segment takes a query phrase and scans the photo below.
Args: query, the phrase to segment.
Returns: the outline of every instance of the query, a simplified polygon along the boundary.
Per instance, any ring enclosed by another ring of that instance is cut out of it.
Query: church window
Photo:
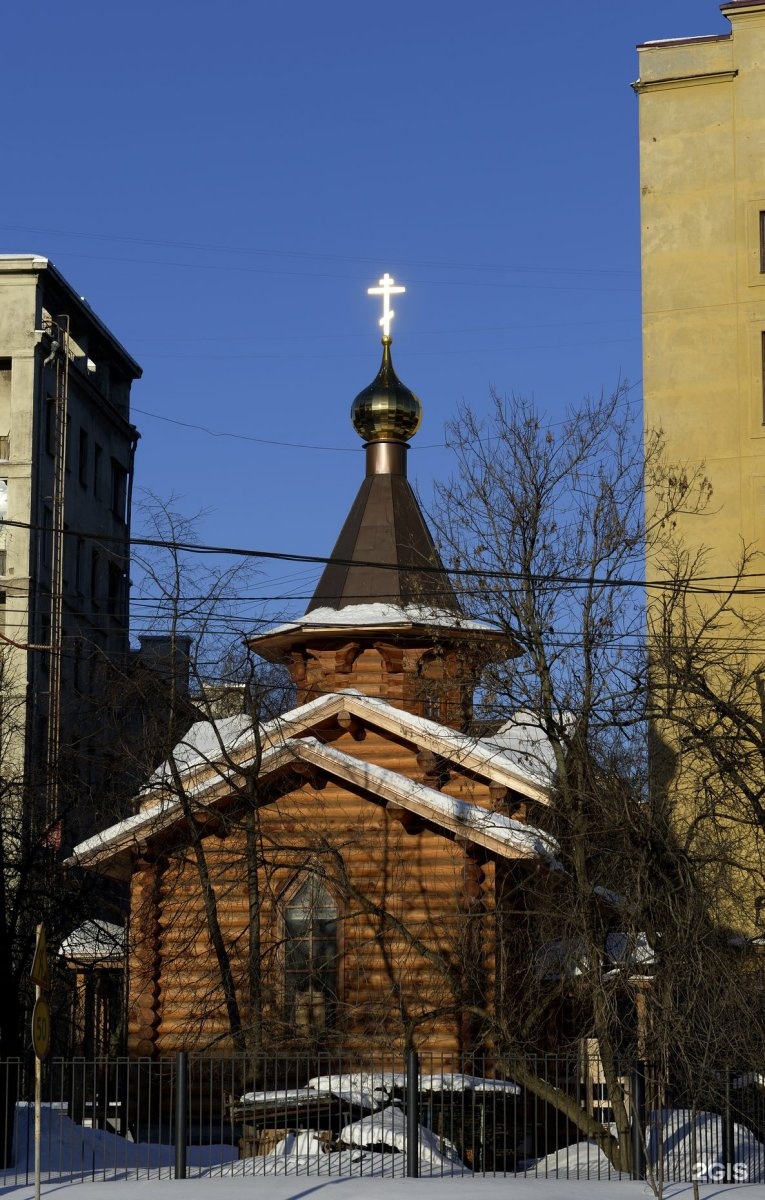
[[[285,906],[285,981],[286,1019],[296,1033],[304,1035],[332,1026],[337,985],[338,913],[334,900],[315,875],[310,875],[292,894]]]

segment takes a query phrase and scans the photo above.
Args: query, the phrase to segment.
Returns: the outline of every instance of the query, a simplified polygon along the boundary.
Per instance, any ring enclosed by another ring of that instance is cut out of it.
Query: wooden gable
[[[80,849],[80,862],[131,875],[131,950],[129,976],[129,1049],[134,1054],[168,1055],[179,1048],[232,1047],[230,1013],[204,905],[200,853],[214,891],[220,931],[243,1027],[269,1045],[343,1047],[401,1044],[409,1026],[431,1013],[419,1036],[431,1046],[458,1053],[468,1035],[458,1008],[493,999],[495,863],[516,861],[533,871],[552,850],[539,832],[495,809],[498,788],[504,796],[510,783],[526,791],[525,802],[541,806],[545,792],[499,756],[452,732],[439,738],[439,728],[355,694],[306,706],[265,728],[259,754],[244,736],[229,763],[193,759],[182,766],[188,789],[182,803],[159,777],[134,818]],[[291,991],[290,894],[311,879],[333,900],[336,926],[331,985],[307,983],[299,1003]],[[259,770],[248,775],[261,753]]]

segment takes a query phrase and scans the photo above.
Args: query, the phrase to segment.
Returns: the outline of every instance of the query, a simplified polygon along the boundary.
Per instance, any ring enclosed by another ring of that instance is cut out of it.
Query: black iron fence
[[[586,1053],[515,1060],[516,1069],[496,1058],[460,1062],[426,1054],[364,1062],[356,1058],[273,1056],[215,1058],[181,1055],[172,1060],[52,1060],[44,1065],[41,1114],[43,1179],[54,1180],[285,1174],[412,1176],[468,1174],[608,1179],[639,1177],[650,1171],[666,1181],[765,1182],[765,1073],[728,1071],[701,1085],[671,1086],[649,1067],[632,1063],[617,1082],[618,1098],[609,1094],[596,1050]],[[3,1185],[30,1181],[34,1163],[34,1072],[19,1060],[0,1063],[0,1110],[2,1118]],[[614,1138],[615,1118],[620,1118],[621,1134]]]

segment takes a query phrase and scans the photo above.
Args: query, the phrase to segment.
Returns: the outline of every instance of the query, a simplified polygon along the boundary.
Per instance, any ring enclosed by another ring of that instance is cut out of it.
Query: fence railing
[[[457,1070],[452,1060],[424,1053],[404,1059],[376,1054],[373,1061],[319,1055],[302,1057],[281,1055],[216,1058],[180,1055],[174,1060],[52,1060],[43,1065],[42,1164],[44,1180],[66,1180],[282,1174],[424,1176],[460,1174],[615,1179],[652,1173],[668,1181],[765,1182],[765,1073],[726,1072],[703,1089],[671,1087],[646,1065],[628,1067],[617,1088],[630,1124],[617,1145],[607,1142],[615,1114],[596,1054],[527,1058],[513,1070],[497,1058],[463,1060]],[[1,1180],[4,1185],[31,1181],[34,1160],[34,1074],[23,1061],[0,1062]]]

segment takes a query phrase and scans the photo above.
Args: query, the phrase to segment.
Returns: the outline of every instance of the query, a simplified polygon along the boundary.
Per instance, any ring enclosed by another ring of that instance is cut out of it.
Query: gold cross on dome
[[[390,295],[405,293],[406,288],[400,285],[396,286],[393,278],[386,272],[379,282],[379,286],[367,288],[368,295],[383,295],[383,314],[378,323],[382,328],[384,337],[390,338],[390,324],[396,313],[390,307]]]

